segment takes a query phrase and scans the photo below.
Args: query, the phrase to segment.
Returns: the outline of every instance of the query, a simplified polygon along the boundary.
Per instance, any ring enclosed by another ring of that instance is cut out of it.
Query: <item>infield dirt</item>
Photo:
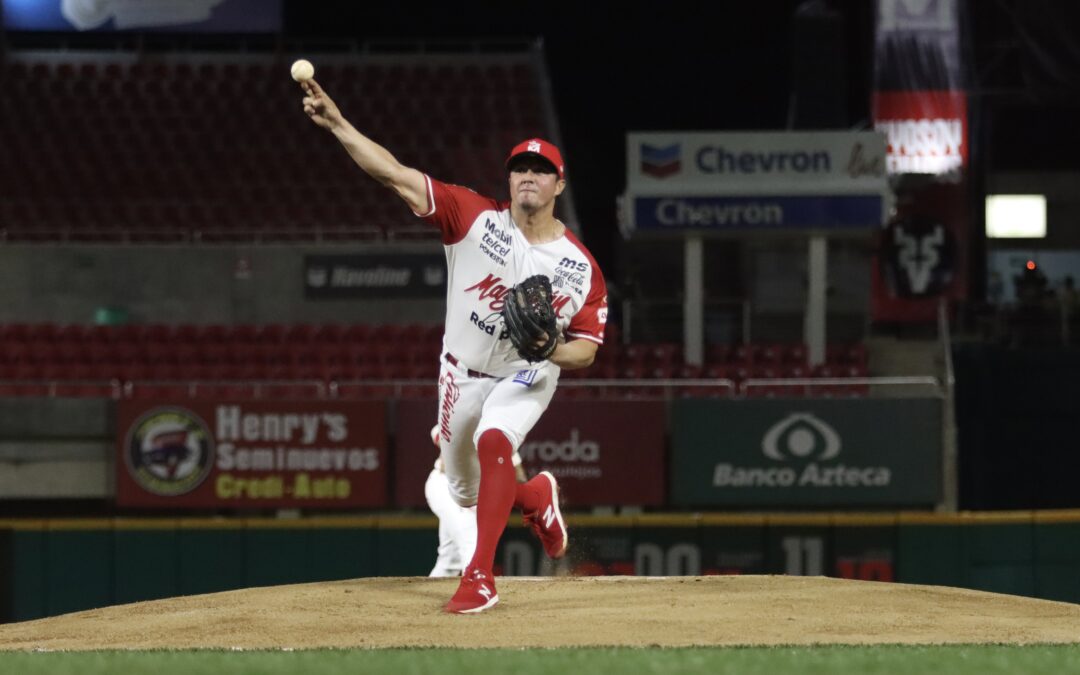
[[[1080,605],[944,587],[852,581],[817,577],[733,576],[652,578],[628,577],[498,578],[499,606],[476,616],[445,615],[439,609],[457,586],[454,579],[378,578],[250,589],[115,606],[0,627],[0,649],[92,650],[97,649],[220,648],[267,649],[437,647],[690,646],[745,645],[1014,643],[1080,643]]]

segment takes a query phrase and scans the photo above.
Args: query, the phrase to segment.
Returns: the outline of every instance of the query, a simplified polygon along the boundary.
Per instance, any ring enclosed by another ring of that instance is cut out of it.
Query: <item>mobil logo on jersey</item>
[[[488,308],[493,312],[501,312],[505,304],[505,297],[513,287],[512,283],[505,282],[501,277],[488,273],[483,279],[465,289],[466,294],[476,293],[479,300],[487,300]],[[558,318],[562,318],[562,310],[572,298],[568,295],[557,291],[553,293],[552,305]]]

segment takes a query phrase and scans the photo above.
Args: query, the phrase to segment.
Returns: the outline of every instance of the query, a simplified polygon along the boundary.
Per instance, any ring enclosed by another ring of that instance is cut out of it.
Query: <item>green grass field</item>
[[[327,675],[362,673],[437,673],[444,675],[511,672],[526,675],[545,673],[690,673],[765,675],[795,673],[834,674],[943,673],[950,675],[979,675],[1033,673],[1047,674],[1080,673],[1080,644],[1073,645],[1005,646],[913,646],[752,648],[491,650],[437,649],[353,650],[319,650],[288,652],[164,651],[138,652],[0,653],[0,673],[64,675],[90,675],[120,673],[151,673],[155,675],[283,674],[304,673]]]

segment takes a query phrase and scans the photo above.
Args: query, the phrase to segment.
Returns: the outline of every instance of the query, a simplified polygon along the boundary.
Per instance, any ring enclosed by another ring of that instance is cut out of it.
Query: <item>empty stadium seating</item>
[[[270,324],[266,325],[138,325],[104,326],[39,324],[0,324],[0,396],[96,396],[129,397],[193,396],[320,397],[374,395],[432,397],[441,348],[442,326],[413,324],[357,325]],[[678,396],[802,396],[864,396],[867,387],[840,382],[818,385],[806,379],[857,379],[867,375],[865,349],[860,345],[836,345],[828,349],[835,361],[810,369],[803,344],[754,344],[708,349],[709,362],[701,366],[685,365],[680,344],[621,344],[609,340],[590,369],[565,372],[560,396],[574,398],[644,398]],[[800,380],[795,386],[783,380]]]
[[[305,119],[300,106],[301,90],[288,76],[286,63],[267,60],[259,63],[207,62],[198,64],[165,61],[44,63],[8,62],[0,65],[0,148],[0,237],[9,241],[278,241],[434,237],[435,233],[411,215],[401,201],[362,174],[332,138]],[[495,196],[506,194],[501,168],[506,150],[523,137],[551,134],[544,116],[539,73],[528,63],[475,55],[439,64],[368,60],[320,65],[318,79],[355,125],[392,149],[404,163]]]

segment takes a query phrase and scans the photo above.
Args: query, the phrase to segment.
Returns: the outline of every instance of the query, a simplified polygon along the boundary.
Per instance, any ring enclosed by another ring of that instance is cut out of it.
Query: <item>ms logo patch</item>
[[[197,488],[206,478],[214,464],[214,445],[208,428],[202,419],[189,410],[177,407],[151,409],[137,420],[129,430],[125,446],[125,463],[130,474],[140,487],[155,495],[168,497],[186,494]]]
[[[814,460],[821,461],[835,458],[841,451],[841,440],[839,434],[827,423],[809,413],[793,413],[775,424],[765,432],[762,442],[762,452],[769,458],[777,461],[798,460]]]

